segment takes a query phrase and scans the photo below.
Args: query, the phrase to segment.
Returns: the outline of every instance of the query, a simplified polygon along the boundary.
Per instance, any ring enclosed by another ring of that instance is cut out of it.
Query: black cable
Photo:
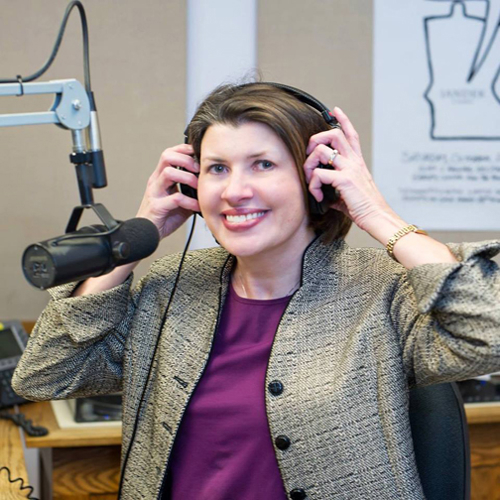
[[[0,472],[5,469],[7,472],[7,477],[9,482],[12,483],[20,482],[20,491],[26,490],[30,490],[27,493],[28,496],[26,498],[29,500],[38,500],[38,498],[30,496],[34,491],[33,487],[28,485],[29,484],[24,485],[24,480],[21,478],[17,478],[13,480],[12,480],[11,476],[11,472],[9,468],[5,466],[1,466],[3,467],[0,467]]]
[[[31,419],[26,419],[25,414],[21,413],[13,414],[5,412],[0,412],[0,419],[4,419],[13,421],[17,426],[22,427],[25,432],[29,435],[33,437],[38,437],[42,436],[47,435],[49,431],[45,427],[39,426],[34,426]]]
[[[100,236],[108,236],[116,232],[121,227],[119,223],[118,225],[111,229],[107,231],[102,232],[80,233],[76,232],[63,235],[57,238],[52,242],[52,246],[57,246],[60,242],[73,239],[88,238],[94,238]]]
[[[85,88],[87,92],[91,92],[90,66],[89,63],[89,46],[87,21],[85,12],[82,2],[75,0],[70,3],[66,9],[54,47],[50,56],[42,68],[28,77],[21,77],[19,74],[16,78],[8,79],[0,79],[0,84],[7,83],[24,83],[32,81],[43,75],[49,68],[53,62],[56,56],[63,38],[67,22],[70,14],[73,8],[77,7],[79,11],[81,19],[83,42],[84,75],[85,83]]]
[[[155,356],[170,306],[172,302],[177,287],[185,257],[189,248],[194,231],[196,222],[196,212],[193,216],[193,220],[189,235],[184,249],[181,258],[176,277],[172,291],[169,298],[167,306],[163,315],[156,343],[154,348],[149,367],[148,373],[141,396],[135,418],[134,426],[127,450],[124,457],[119,486],[118,499],[120,499],[123,484],[123,480],[128,459],[135,437],[137,431],[140,413],[151,374]]]
[[[5,419],[13,421],[16,425],[20,426],[31,436],[42,436],[48,434],[48,430],[43,427],[37,427],[33,426],[32,421],[25,418],[24,414],[20,413],[13,414],[3,411],[0,414],[0,419]],[[0,474],[3,469],[7,472],[7,478],[10,484],[11,483],[21,482],[19,487],[21,492],[27,489],[27,500],[39,500],[38,498],[30,496],[34,491],[33,487],[28,484],[25,485],[24,480],[21,478],[12,479],[10,469],[6,466],[0,467]]]

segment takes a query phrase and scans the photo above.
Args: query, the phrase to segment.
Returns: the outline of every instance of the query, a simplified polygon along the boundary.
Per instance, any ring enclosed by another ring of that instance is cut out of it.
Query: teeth
[[[243,215],[226,215],[226,219],[227,221],[237,223],[242,222],[260,217],[261,217],[266,213],[264,212],[257,212],[259,213],[254,213]]]

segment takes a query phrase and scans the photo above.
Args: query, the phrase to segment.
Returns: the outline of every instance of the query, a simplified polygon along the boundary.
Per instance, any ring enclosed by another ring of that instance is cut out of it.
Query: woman
[[[108,275],[52,290],[53,299],[39,320],[12,382],[17,392],[30,399],[55,399],[123,391],[122,499],[335,499],[424,498],[415,464],[408,415],[408,387],[467,378],[500,369],[500,272],[491,257],[500,251],[500,241],[446,246],[413,229],[398,233],[409,225],[394,213],[378,191],[363,160],[358,137],[347,116],[337,107],[334,112],[343,129],[331,129],[318,113],[288,93],[268,84],[259,83],[217,88],[201,105],[188,129],[189,144],[166,149],[150,179],[138,215],[153,220],[164,238],[177,229],[192,213],[200,211],[221,247],[188,253],[178,282],[179,255],[158,260],[131,293],[131,265],[118,268]],[[350,249],[343,240],[352,221],[384,245],[396,234],[392,260],[383,249]],[[324,216],[310,213],[309,197],[322,201],[322,185],[335,186],[341,197]],[[177,191],[177,182],[198,189],[198,201]],[[317,168],[319,164],[334,166],[334,170]]]

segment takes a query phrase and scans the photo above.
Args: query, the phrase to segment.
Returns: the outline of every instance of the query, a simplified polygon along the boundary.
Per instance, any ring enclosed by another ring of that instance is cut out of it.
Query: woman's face
[[[308,220],[301,183],[292,156],[280,138],[266,125],[254,122],[249,122],[236,126],[217,124],[209,127],[204,136],[201,146],[198,197],[201,211],[209,228],[218,242],[229,252],[238,257],[283,255],[287,251],[296,253],[304,248],[314,236],[312,229],[308,228]]]

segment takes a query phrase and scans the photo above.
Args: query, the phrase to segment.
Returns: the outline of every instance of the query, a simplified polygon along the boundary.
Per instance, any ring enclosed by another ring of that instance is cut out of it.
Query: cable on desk
[[[25,432],[30,436],[35,437],[40,437],[48,434],[49,430],[44,427],[40,426],[34,426],[31,420],[27,420],[24,414],[22,413],[13,414],[5,412],[0,412],[0,419],[4,419],[13,421],[16,425],[22,427]]]
[[[2,470],[6,470],[7,474],[8,482],[13,483],[20,482],[20,491],[26,490],[30,490],[27,493],[27,497],[25,497],[29,500],[39,500],[38,498],[30,496],[33,492],[33,487],[24,484],[24,480],[21,478],[17,478],[13,480],[12,481],[11,474],[11,473],[8,467],[4,466],[3,466],[1,467],[0,468],[0,474]]]
[[[36,437],[48,434],[48,430],[46,428],[39,426],[34,426],[31,420],[27,420],[24,414],[19,412],[19,408],[16,404],[15,409],[16,413],[13,414],[5,411],[0,411],[0,419],[12,420],[17,426],[21,426],[28,435]],[[0,474],[2,470],[6,470],[9,483],[20,482],[20,491],[29,490],[27,493],[27,500],[39,500],[38,498],[30,496],[34,490],[32,486],[27,485],[24,484],[24,480],[21,478],[12,479],[10,469],[3,465],[0,469]]]

